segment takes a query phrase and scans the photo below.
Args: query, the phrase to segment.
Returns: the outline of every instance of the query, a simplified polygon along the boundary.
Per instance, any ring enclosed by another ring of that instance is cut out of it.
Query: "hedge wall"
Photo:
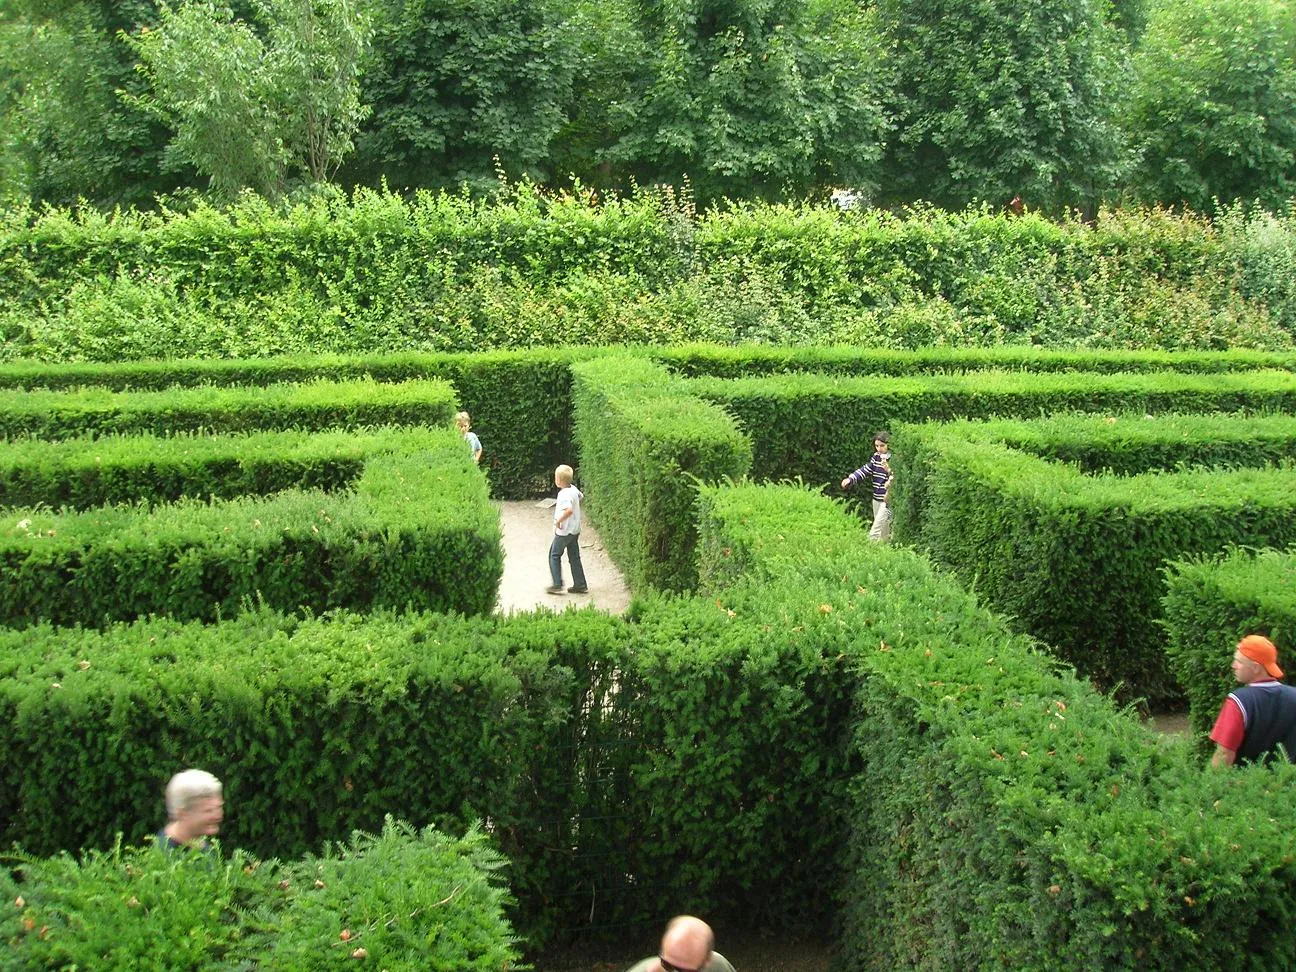
[[[738,378],[791,373],[842,376],[902,376],[994,370],[1036,372],[1081,372],[1089,374],[1137,373],[1165,371],[1187,373],[1220,374],[1267,369],[1296,370],[1296,353],[1237,350],[1223,351],[1185,351],[1049,349],[1031,345],[1021,346],[964,348],[941,346],[908,350],[844,346],[811,347],[733,346],[683,343],[644,351],[686,377]],[[0,386],[27,366],[16,365],[0,366]]]
[[[648,583],[666,590],[689,591],[696,585],[694,500],[697,480],[711,481],[744,475],[751,466],[751,445],[727,413],[691,396],[659,366],[641,358],[610,357],[573,365],[573,407],[587,507],[609,551],[634,588]]]
[[[1296,376],[1282,370],[1202,375],[1170,373],[1092,375],[1080,373],[1033,373],[981,371],[964,374],[940,374],[897,377],[841,377],[804,374],[741,379],[699,378],[683,383],[683,388],[726,409],[752,439],[754,473],[772,479],[800,477],[810,484],[835,484],[870,457],[874,432],[904,423],[940,422],[962,417],[979,418],[998,416],[1034,417],[1062,411],[1131,412],[1274,410],[1296,412]]]
[[[345,491],[326,492],[296,486],[268,496],[223,500],[185,499],[154,506],[169,490],[200,497],[202,479],[186,484],[182,468],[168,468],[171,481],[160,490],[139,487],[141,476],[115,482],[112,467],[94,469],[100,501],[129,504],[58,513],[39,508],[8,508],[6,535],[0,538],[0,624],[23,625],[48,620],[58,624],[87,624],[159,614],[183,619],[231,616],[251,599],[284,610],[333,608],[408,607],[478,614],[492,610],[503,567],[498,516],[456,430],[444,429],[353,437],[349,466],[363,468]],[[225,446],[224,464],[235,465],[236,441]],[[151,454],[166,461],[169,440]],[[97,442],[82,446],[82,459],[96,450]],[[287,456],[273,464],[288,467],[296,457]],[[155,444],[142,439],[137,450]]]
[[[508,878],[520,902],[516,920],[535,943],[578,933],[623,935],[627,927],[657,928],[670,908],[698,909],[729,925],[823,927],[832,900],[824,869],[844,835],[828,808],[843,795],[849,683],[842,659],[824,658],[811,642],[790,650],[780,636],[731,616],[708,600],[647,597],[627,622],[589,611],[465,620],[441,615],[347,615],[302,621],[263,612],[208,626],[154,620],[92,632],[40,627],[0,634],[0,724],[14,741],[0,757],[0,838],[42,853],[61,847],[108,846],[118,830],[137,840],[160,827],[160,789],[171,766],[204,765],[226,781],[225,844],[284,858],[355,827],[374,828],[393,806],[417,821],[488,818],[494,838],[512,862]]]
[[[19,211],[0,214],[0,349],[6,358],[106,361],[160,357],[252,357],[311,350],[361,353],[641,342],[663,345],[699,336],[722,343],[811,344],[826,342],[900,348],[1042,343],[1053,347],[1292,349],[1296,295],[1290,271],[1295,230],[1290,219],[1234,212],[1213,220],[1159,211],[1101,211],[1092,224],[968,212],[842,213],[825,206],[738,206],[698,216],[688,200],[655,191],[596,201],[584,193],[546,195],[524,185],[480,204],[458,197],[359,191],[351,198],[316,198],[282,209],[251,198],[222,211],[198,202],[186,212]]]
[[[485,449],[482,463],[490,478],[493,496],[523,500],[549,491],[553,466],[572,459],[570,363],[606,355],[642,354],[686,376],[740,377],[758,373],[823,373],[841,375],[907,375],[991,370],[1109,372],[1175,371],[1206,374],[1296,367],[1296,355],[1252,352],[1055,352],[1035,348],[929,349],[914,353],[841,347],[793,349],[755,346],[724,348],[713,345],[690,345],[677,348],[537,349],[525,352],[500,351],[480,354],[397,354],[377,356],[323,356],[259,359],[120,362],[99,365],[0,363],[0,389],[39,389],[108,388],[116,390],[162,390],[174,385],[257,386],[325,379],[336,382],[365,377],[388,384],[436,377],[453,383],[460,407],[469,411]],[[809,476],[814,481],[829,481],[842,462],[854,468],[857,450],[840,434],[815,434],[822,475]],[[841,448],[841,456],[824,455],[825,448]]]
[[[411,381],[394,384],[360,380],[339,382],[322,381],[251,388],[192,387],[152,392],[115,392],[100,388],[86,388],[69,391],[0,391],[0,435],[6,437],[29,436],[54,440],[86,434],[142,432],[164,435],[186,432],[227,433],[282,428],[316,429],[355,428],[378,425],[450,425],[455,409],[455,390],[445,381]]]
[[[1184,746],[1156,738],[981,608],[972,597],[907,550],[867,543],[860,524],[825,498],[809,500],[795,487],[744,487],[704,491],[703,577],[749,576],[732,587],[711,588],[727,611],[784,639],[790,649],[811,644],[824,658],[845,657],[855,676],[853,774],[849,783],[849,849],[825,862],[825,881],[840,874],[841,924],[836,966],[844,969],[945,968],[1285,968],[1296,942],[1290,932],[1296,871],[1296,811],[1283,795],[1296,779],[1294,767],[1227,773],[1210,771]],[[805,537],[788,529],[789,518],[807,527]]]
[[[703,911],[723,926],[806,931],[842,902],[844,967],[1220,967],[1281,968],[1290,952],[1295,820],[1282,794],[1296,779],[1290,768],[1208,773],[1178,747],[1157,742],[1083,682],[1052,672],[1053,664],[911,552],[866,543],[860,525],[833,504],[790,487],[701,487],[702,597],[645,597],[625,622],[590,612],[468,620],[428,615],[287,619],[263,612],[209,627],[156,621],[76,634],[44,627],[0,635],[0,721],[12,743],[0,756],[0,805],[6,840],[110,843],[115,829],[142,835],[157,827],[164,766],[205,764],[227,780],[228,843],[280,853],[359,824],[374,828],[386,807],[405,806],[412,820],[483,815],[511,860],[523,927],[541,940],[562,930],[657,925],[668,909]]]
[[[1221,550],[1230,543],[1285,545],[1296,542],[1296,479],[1291,468],[1222,470],[1207,468],[1131,476],[1085,475],[1073,466],[1049,462],[996,443],[961,439],[956,428],[905,427],[896,448],[909,456],[897,470],[897,540],[910,540],[969,583],[997,609],[1014,617],[1016,626],[1055,647],[1061,656],[1109,689],[1121,684],[1121,694],[1162,703],[1179,695],[1166,663],[1161,634],[1155,624],[1165,583],[1160,570],[1169,559]],[[907,482],[922,493],[921,517],[916,523],[906,518],[914,505],[903,494]]]
[[[1166,650],[1173,673],[1187,695],[1192,728],[1201,737],[1208,733],[1228,692],[1237,685],[1229,668],[1236,642],[1247,633],[1267,633],[1279,649],[1279,661],[1290,681],[1296,674],[1296,548],[1288,551],[1235,549],[1219,556],[1177,561],[1167,566],[1166,591],[1162,600],[1167,641]]]
[[[431,378],[454,385],[447,406],[467,409],[485,446],[482,467],[488,471],[495,496],[526,499],[548,489],[543,474],[570,453],[570,360],[597,353],[539,349],[535,351],[474,354],[416,354],[342,357],[332,356],[216,361],[204,360],[132,362],[101,365],[47,365],[11,364],[0,366],[0,388],[57,391],[102,388],[120,392],[163,391],[177,386],[264,387],[293,383],[338,382],[347,387],[358,379],[371,379],[385,386],[407,384],[410,389],[439,387]],[[384,387],[380,395],[392,405],[384,415],[374,416],[372,403],[357,411],[356,424],[421,421],[439,425],[441,417],[402,409],[402,392]],[[117,399],[88,392],[78,399],[82,408]],[[297,414],[291,422],[316,427],[317,415]],[[30,408],[61,401],[58,397],[38,397]],[[370,401],[366,384],[356,382],[356,395]],[[0,394],[4,410],[21,397]]]
[[[161,620],[113,626],[101,632],[40,626],[0,633],[0,722],[10,743],[0,755],[0,840],[39,853],[84,846],[109,847],[118,831],[132,841],[144,839],[162,824],[162,787],[172,771],[201,765],[225,781],[227,817],[221,832],[224,842],[264,856],[293,857],[358,828],[374,831],[393,808],[419,823],[490,816],[494,838],[514,863],[509,876],[529,930],[541,937],[558,919],[589,910],[587,862],[575,830],[583,810],[583,709],[597,682],[594,672],[607,659],[621,659],[628,640],[624,621],[593,613],[481,620],[442,615],[347,614],[304,620],[258,610],[212,626]],[[565,896],[580,887],[579,903]]]

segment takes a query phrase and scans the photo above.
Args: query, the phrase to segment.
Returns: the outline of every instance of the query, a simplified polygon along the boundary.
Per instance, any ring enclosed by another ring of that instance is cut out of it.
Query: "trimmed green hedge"
[[[1296,458],[1296,417],[1283,414],[1226,413],[1167,414],[1153,415],[1143,412],[1102,415],[1065,413],[1040,418],[950,422],[940,429],[899,428],[897,441],[902,449],[892,457],[897,484],[892,504],[897,538],[905,540],[919,536],[926,506],[926,476],[922,461],[922,443],[927,432],[954,436],[973,442],[1000,444],[1052,461],[1072,464],[1086,474],[1105,473],[1127,476],[1199,466],[1233,468],[1279,465]]]
[[[1169,371],[1206,374],[1296,368],[1296,356],[1253,352],[1057,352],[1031,348],[933,349],[905,352],[850,347],[793,349],[752,346],[726,348],[713,345],[690,345],[677,348],[618,348],[540,349],[524,352],[501,351],[478,354],[400,354],[377,356],[328,356],[258,359],[119,362],[100,365],[0,363],[0,388],[62,390],[99,387],[117,390],[164,390],[174,385],[259,386],[324,379],[339,381],[364,377],[392,383],[435,377],[452,382],[484,445],[483,466],[490,475],[492,494],[505,498],[530,498],[548,491],[553,467],[572,458],[570,364],[606,355],[643,355],[685,375],[726,377],[814,371],[842,376],[953,373],[1006,369],[1033,372],[1136,372]],[[846,435],[829,431],[813,435],[819,462],[811,481],[828,481],[843,463],[851,468],[858,464],[857,451]],[[817,415],[816,403],[806,405]]]
[[[487,847],[481,828],[474,826],[461,838],[452,838],[429,827],[420,832],[388,819],[379,835],[355,833],[349,842],[297,861],[263,863],[243,854],[164,853],[152,846],[89,852],[79,861],[66,854],[47,859],[20,856],[16,881],[0,870],[0,938],[8,947],[4,968],[180,969],[208,970],[243,967],[279,970],[320,970],[360,959],[393,970],[447,969],[488,972],[515,967],[521,959],[503,909],[509,898],[498,869],[508,862]]]
[[[1291,929],[1296,858],[1296,810],[1284,795],[1296,780],[1296,767],[1211,773],[1186,746],[1157,739],[1086,684],[1069,675],[912,552],[867,542],[860,523],[825,498],[810,501],[796,488],[743,486],[704,494],[703,577],[741,577],[734,587],[709,588],[737,618],[767,629],[791,649],[810,644],[825,658],[844,657],[856,675],[852,777],[849,784],[849,848],[825,862],[825,881],[837,884],[842,906],[837,962],[842,969],[944,968],[1217,968],[1284,969],[1296,944]],[[807,528],[805,538],[789,528],[789,519]]]
[[[199,479],[187,484],[183,456],[166,441],[138,440],[136,449],[151,448],[140,463],[120,462],[121,439],[106,443],[120,461],[92,465],[93,476],[80,497],[89,501],[136,503],[63,513],[8,507],[0,537],[0,624],[21,625],[46,620],[61,624],[93,624],[157,613],[185,619],[231,616],[250,599],[285,610],[406,606],[478,614],[492,610],[503,566],[498,517],[456,430],[444,429],[354,436],[331,475],[360,472],[346,491],[325,492],[305,486],[319,474],[291,454],[277,460],[263,454],[261,463],[277,466],[293,488],[267,496],[219,500],[187,499],[152,506],[174,492],[199,497],[213,465],[238,466],[237,449],[246,439],[200,448]],[[76,476],[76,469],[45,469],[54,486],[51,500],[73,492],[57,485]],[[84,473],[98,442],[76,446]],[[156,468],[164,465],[168,482],[151,489],[145,484]],[[63,456],[75,462],[74,446],[64,445]],[[193,439],[185,439],[182,450],[194,453]],[[28,457],[39,458],[38,448],[26,446]]]
[[[0,754],[0,840],[109,843],[116,829],[143,836],[158,824],[160,786],[173,766],[205,765],[227,781],[228,843],[286,854],[351,826],[374,827],[387,807],[403,806],[412,820],[484,816],[511,861],[523,927],[541,941],[562,930],[656,926],[667,909],[702,911],[722,923],[805,930],[825,920],[835,899],[844,906],[840,955],[845,967],[1215,967],[1244,956],[1252,969],[1282,968],[1289,954],[1296,813],[1281,796],[1296,780],[1292,768],[1207,773],[1182,747],[1157,741],[1082,682],[1053,672],[1054,664],[911,552],[873,544],[842,506],[792,487],[699,487],[702,597],[644,597],[625,621],[586,611],[466,620],[434,615],[289,619],[263,613],[208,627],[157,620],[95,632],[0,632],[0,722],[11,742]]]
[[[99,505],[144,501],[147,505],[178,500],[183,496],[222,498],[264,495],[291,488],[337,491],[351,485],[363,470],[366,455],[382,443],[394,447],[415,441],[407,432],[384,438],[381,433],[307,432],[288,430],[217,436],[186,434],[162,437],[145,434],[109,435],[53,441],[26,438],[0,442],[0,503],[6,506],[42,505],[85,510]]]
[[[581,816],[599,820],[624,809],[611,785],[604,804],[581,783],[596,761],[597,709],[582,717],[589,699],[613,692],[611,677],[631,642],[625,622],[592,612],[474,619],[446,615],[336,614],[308,621],[259,610],[213,626],[162,620],[115,625],[102,632],[41,626],[0,633],[0,723],[9,742],[0,753],[0,843],[17,842],[38,855],[81,846],[109,847],[120,831],[131,841],[143,840],[161,825],[161,790],[172,772],[197,764],[224,780],[228,815],[221,832],[226,843],[265,856],[292,857],[357,828],[374,831],[394,808],[416,823],[489,817],[494,838],[514,864],[511,879],[528,932],[540,937],[588,912],[591,869],[603,860],[589,855],[590,834],[579,831]]]
[[[30,436],[55,439],[85,434],[144,432],[162,435],[184,432],[227,433],[282,428],[316,429],[351,428],[389,424],[448,426],[455,411],[455,390],[445,381],[412,381],[395,384],[360,380],[341,382],[322,381],[251,388],[194,387],[152,392],[115,392],[95,387],[68,391],[0,391],[0,437]]]
[[[118,391],[162,391],[177,386],[272,386],[281,383],[323,381],[347,382],[366,377],[380,383],[405,383],[434,378],[453,383],[460,407],[468,410],[485,447],[482,465],[489,473],[494,494],[509,498],[528,498],[547,490],[544,472],[570,454],[570,361],[597,353],[540,349],[531,351],[472,354],[409,354],[362,356],[320,356],[242,360],[201,360],[122,362],[100,365],[37,365],[22,363],[0,364],[0,388],[60,390],[101,387]],[[405,421],[398,412],[375,422]],[[439,425],[440,419],[416,416],[417,420]]]
[[[841,377],[798,374],[745,379],[698,378],[684,383],[684,389],[727,409],[753,441],[753,470],[757,476],[778,479],[799,477],[811,484],[835,484],[870,457],[874,432],[901,424],[999,416],[1033,417],[1061,411],[1135,412],[1265,410],[1296,412],[1296,375],[1281,370],[1205,375],[1169,373],[1095,375],[1079,373],[1033,373],[982,371],[963,374],[914,375],[901,377]]]
[[[1219,374],[1268,369],[1296,370],[1296,353],[1237,350],[1223,351],[1059,350],[1030,346],[984,347],[925,347],[909,350],[844,346],[811,347],[727,346],[700,344],[679,344],[664,348],[647,349],[652,356],[686,377],[746,378],[761,375],[804,373],[839,376],[902,376],[994,370],[1036,372],[1081,372],[1089,374],[1164,372]],[[33,366],[13,365],[0,366],[0,388],[23,368]]]
[[[629,923],[655,927],[669,908],[689,907],[729,922],[809,927],[826,923],[831,891],[824,868],[844,834],[822,809],[843,795],[849,681],[843,659],[825,659],[811,643],[790,652],[780,635],[744,623],[710,601],[649,596],[627,621],[588,611],[476,619],[421,615],[289,619],[264,612],[209,626],[153,620],[91,633],[42,627],[0,634],[0,725],[13,741],[0,755],[0,838],[37,850],[110,844],[116,831],[138,840],[160,825],[160,788],[173,767],[203,765],[226,781],[226,844],[288,857],[353,827],[372,828],[395,806],[414,821],[489,818],[492,835],[512,862],[511,882],[519,900],[518,924],[537,942],[583,931],[619,935]]]
[[[1122,694],[1162,702],[1179,695],[1167,665],[1157,620],[1165,582],[1160,569],[1170,559],[1222,550],[1227,544],[1284,545],[1296,542],[1296,472],[1289,468],[1219,470],[1206,468],[1131,476],[1085,475],[1074,466],[1047,461],[996,443],[963,439],[957,427],[905,427],[896,442],[896,453],[908,455],[897,471],[897,540],[910,540],[954,571],[997,609],[1012,616],[1017,627],[1055,647],[1062,657],[1109,689],[1122,682]],[[915,506],[904,497],[905,488],[916,488],[922,495],[921,517],[916,523],[906,518]]]
[[[1247,633],[1266,633],[1280,650],[1279,662],[1289,681],[1296,676],[1296,548],[1286,552],[1236,549],[1220,556],[1172,562],[1167,568],[1166,591],[1162,601],[1170,667],[1188,698],[1192,729],[1198,735],[1209,733],[1223,700],[1236,684],[1229,667],[1236,642]]]
[[[745,475],[751,464],[751,445],[728,414],[691,396],[660,366],[638,357],[609,357],[573,365],[573,406],[587,508],[611,554],[634,588],[647,583],[674,592],[691,590],[696,584],[694,500],[697,480],[709,482]]]

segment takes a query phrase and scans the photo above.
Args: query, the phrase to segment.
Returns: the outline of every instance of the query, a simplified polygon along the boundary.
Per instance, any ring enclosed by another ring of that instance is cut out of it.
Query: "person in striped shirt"
[[[871,540],[888,542],[891,534],[891,512],[889,506],[889,489],[892,477],[890,466],[889,432],[879,431],[874,437],[875,452],[868,462],[843,479],[840,486],[843,490],[867,481],[871,483],[872,491],[873,521],[869,536]]]

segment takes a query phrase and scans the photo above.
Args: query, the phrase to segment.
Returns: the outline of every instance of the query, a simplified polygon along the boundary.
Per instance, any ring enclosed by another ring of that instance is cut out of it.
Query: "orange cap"
[[[1266,637],[1259,635],[1248,635],[1239,641],[1237,649],[1241,654],[1263,666],[1269,675],[1275,678],[1282,678],[1284,673],[1277,663],[1277,650],[1274,644]]]

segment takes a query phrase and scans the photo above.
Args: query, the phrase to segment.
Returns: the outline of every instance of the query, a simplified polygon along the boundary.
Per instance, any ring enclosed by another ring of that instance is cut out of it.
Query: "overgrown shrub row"
[[[185,465],[165,462],[178,457],[167,439],[139,462],[93,464],[90,484],[80,496],[93,507],[82,512],[54,512],[39,508],[8,507],[0,547],[0,624],[23,625],[45,620],[60,624],[95,624],[157,613],[183,619],[231,616],[251,599],[285,610],[395,606],[482,614],[492,608],[503,567],[498,519],[457,431],[444,429],[354,436],[344,458],[354,481],[347,490],[323,491],[305,485],[317,475],[312,466],[297,466],[297,456],[262,456],[262,465],[276,466],[281,493],[207,501],[201,489],[212,473],[210,462],[198,464],[203,477],[187,483]],[[186,438],[183,452],[206,451],[208,460],[237,468],[236,449],[245,439],[195,449]],[[71,493],[73,469],[45,470],[52,498]],[[99,442],[78,444],[83,471]],[[149,473],[161,465],[167,481],[150,488]],[[191,498],[162,503],[175,490]],[[107,443],[119,453],[126,439]],[[136,450],[151,445],[148,439],[135,442]]]
[[[826,342],[897,348],[1015,344],[1120,348],[1291,348],[1296,325],[1290,220],[1234,213],[1217,222],[1158,211],[1102,212],[1093,224],[922,209],[899,216],[802,206],[740,206],[699,216],[652,193],[592,205],[584,195],[548,197],[526,188],[492,204],[424,194],[411,201],[386,193],[359,190],[351,200],[317,199],[280,211],[254,199],[222,211],[201,205],[186,213],[10,212],[0,233],[0,324],[5,357],[57,361],[110,361],[159,357],[251,357],[298,352],[460,351],[561,344],[671,343],[696,337],[721,343],[817,344]]]
[[[905,426],[897,437],[896,538],[917,544],[939,563],[947,565],[1018,626],[1057,648],[1063,657],[1108,688],[1122,684],[1122,694],[1163,701],[1179,694],[1166,664],[1162,633],[1155,624],[1165,583],[1161,571],[1165,562],[1192,554],[1215,553],[1229,544],[1284,545],[1296,542],[1296,474],[1289,465],[1272,468],[1189,468],[1171,472],[1087,475],[1073,465],[1050,461],[1007,446],[969,425]],[[1180,443],[1185,429],[1168,429],[1167,439]],[[1193,434],[1199,441],[1219,432],[1218,427]]]
[[[573,409],[580,452],[582,481],[589,494],[588,507],[610,552],[634,588],[648,583],[666,590],[689,591],[696,585],[694,500],[697,480],[712,481],[745,475],[752,463],[751,444],[727,413],[689,394],[662,366],[638,357],[608,357],[573,365]]]
[[[67,854],[45,859],[21,856],[17,865],[18,882],[0,869],[0,939],[7,947],[3,968],[81,968],[133,970],[144,968],[313,970],[366,961],[390,970],[441,969],[492,972],[513,967],[521,959],[503,910],[508,898],[498,869],[503,862],[478,826],[456,839],[428,827],[420,831],[387,819],[380,834],[360,834],[300,860],[260,862],[238,850],[227,857],[192,852],[167,855],[150,846],[89,852],[79,861]]]
[[[1255,551],[1238,548],[1220,555],[1175,562],[1167,567],[1166,591],[1163,598],[1166,650],[1173,673],[1186,694],[1193,731],[1199,735],[1208,732],[1218,713],[1221,702],[1236,684],[1229,667],[1235,645],[1242,636],[1256,632],[1268,634],[1279,649],[1279,661],[1289,681],[1296,676],[1296,549]]]
[[[866,542],[861,525],[826,499],[792,487],[702,488],[702,576],[716,582],[704,590],[746,623],[768,627],[793,650],[809,644],[826,659],[844,657],[854,674],[848,849],[824,863],[844,868],[838,961],[843,969],[943,968],[1224,968],[1283,969],[1294,946],[1289,929],[1296,855],[1291,804],[1283,795],[1296,779],[1293,768],[1229,773],[1210,772],[1185,745],[1159,740],[1047,657],[912,552]]]

